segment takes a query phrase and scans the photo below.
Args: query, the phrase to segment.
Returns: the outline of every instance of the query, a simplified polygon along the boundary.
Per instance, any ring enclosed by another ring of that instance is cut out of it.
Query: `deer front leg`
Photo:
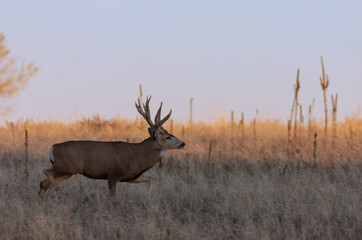
[[[133,180],[127,182],[132,183],[140,183],[149,182],[150,184],[149,195],[149,199],[151,199],[152,192],[153,188],[153,178],[149,176],[144,176],[142,175],[137,178]]]
[[[52,186],[52,184],[48,178],[47,178],[40,183],[39,195],[43,201],[44,198],[44,194],[48,189],[48,188]],[[55,174],[54,178],[54,182],[57,184],[71,177],[71,175],[59,174]]]
[[[113,203],[117,202],[116,201],[116,187],[118,180],[118,178],[116,176],[112,175],[108,175],[107,179],[108,181],[108,185],[110,193],[112,200]]]
[[[60,194],[60,201],[64,203],[65,195],[63,191],[55,180],[55,176],[57,172],[53,169],[47,169],[43,171],[46,176],[47,176],[47,180],[50,182],[50,186],[53,186],[56,191]],[[45,191],[44,192],[42,191],[44,187],[42,184],[45,184],[45,182],[43,183],[41,183],[41,187],[39,194],[41,197],[43,196]],[[67,176],[64,180],[68,178]]]

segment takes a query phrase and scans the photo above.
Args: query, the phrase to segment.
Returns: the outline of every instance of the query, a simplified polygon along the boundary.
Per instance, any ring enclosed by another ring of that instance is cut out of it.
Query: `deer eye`
[[[168,139],[168,140],[172,138],[169,136],[165,138]]]

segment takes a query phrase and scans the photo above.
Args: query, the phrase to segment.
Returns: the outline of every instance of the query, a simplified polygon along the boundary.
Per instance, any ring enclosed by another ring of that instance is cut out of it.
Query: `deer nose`
[[[182,144],[180,146],[181,149],[185,147],[185,143],[183,141]]]

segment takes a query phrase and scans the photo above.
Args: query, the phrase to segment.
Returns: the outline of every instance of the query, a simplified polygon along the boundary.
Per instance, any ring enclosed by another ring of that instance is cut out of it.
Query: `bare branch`
[[[34,76],[39,69],[32,63],[28,64],[29,65],[22,64],[19,71],[15,66],[16,62],[15,58],[9,58],[9,54],[10,52],[5,45],[5,36],[1,32],[0,37],[0,98],[10,98],[16,95],[19,91],[23,89],[30,78]]]

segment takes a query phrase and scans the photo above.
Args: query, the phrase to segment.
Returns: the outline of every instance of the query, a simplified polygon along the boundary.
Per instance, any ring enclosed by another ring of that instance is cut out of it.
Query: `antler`
[[[160,106],[155,117],[155,123],[159,122],[160,120],[162,105],[164,103],[161,102]]]
[[[143,110],[140,103],[140,99],[138,97],[138,105],[136,102],[135,105],[139,113],[143,116],[150,126],[151,128],[156,129],[161,126],[170,118],[172,111],[171,109],[169,113],[169,114],[165,116],[161,121],[160,117],[161,119],[162,101],[155,117],[155,124],[152,122],[151,117],[149,106],[149,104],[151,97],[147,97],[146,99],[146,103],[144,104],[143,105]]]
[[[147,97],[146,102],[147,103],[143,104],[143,110],[140,103],[140,99],[138,97],[138,105],[136,102],[135,104],[137,111],[142,115],[149,125],[150,127],[155,129],[155,126],[151,119],[151,117],[149,107],[149,102],[151,98],[152,97]]]
[[[162,104],[162,102],[160,106],[160,107],[156,115],[157,119],[157,122],[155,117],[155,128],[157,128],[161,126],[170,118],[172,112],[172,108],[170,111],[168,115],[166,115],[161,121],[160,119]]]

